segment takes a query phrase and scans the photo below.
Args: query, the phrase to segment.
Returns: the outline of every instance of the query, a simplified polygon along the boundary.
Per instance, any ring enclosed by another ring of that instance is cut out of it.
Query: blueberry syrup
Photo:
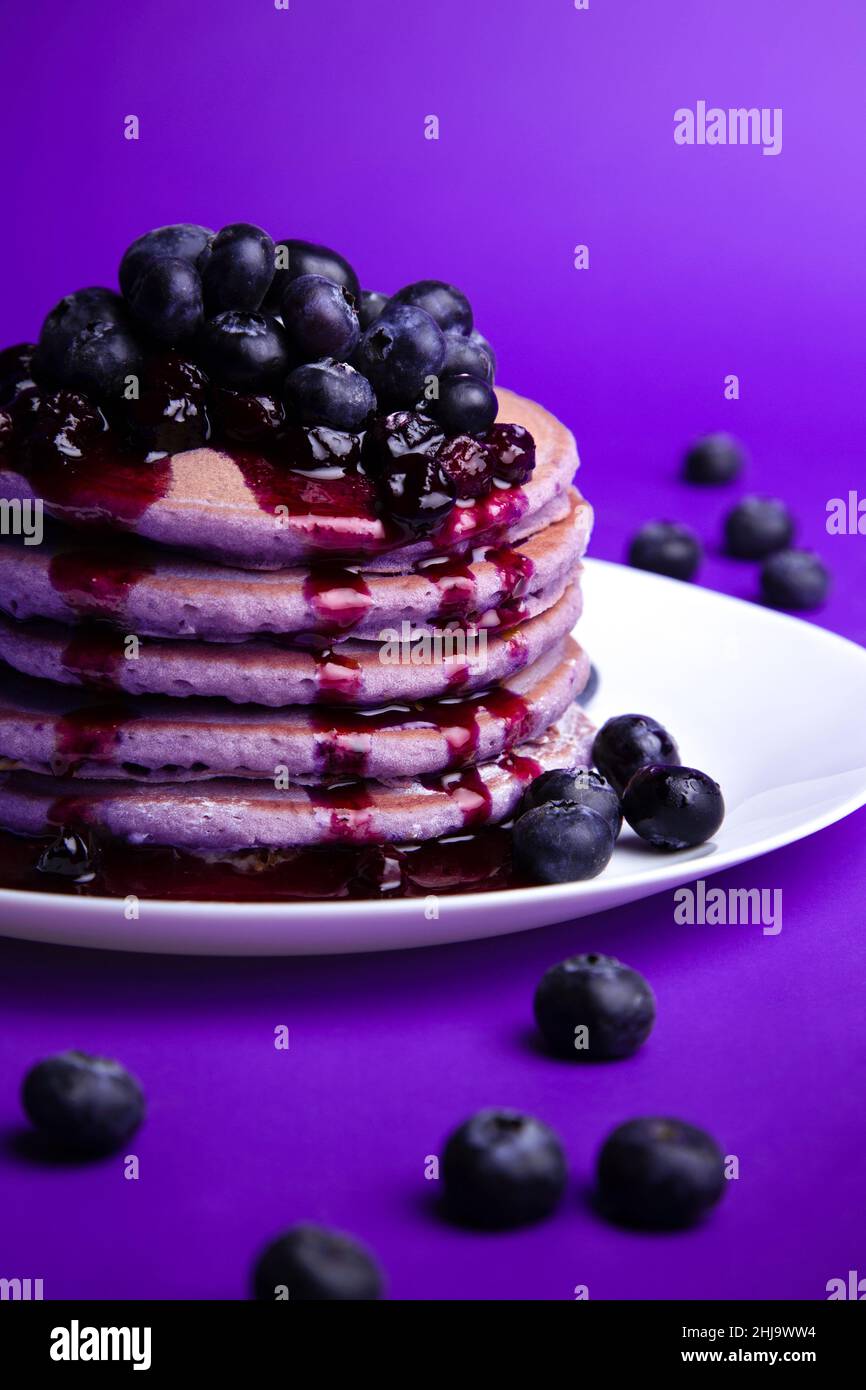
[[[416,574],[432,580],[441,592],[437,616],[445,621],[466,620],[474,611],[476,591],[476,579],[471,567],[465,560],[458,557],[440,556],[418,561],[413,569]]]
[[[372,601],[370,590],[362,576],[354,569],[323,565],[315,567],[305,578],[303,588],[304,599],[313,607],[316,620],[316,631],[330,635],[341,635],[351,630],[365,615]]]
[[[362,681],[360,662],[341,652],[335,646],[315,651],[317,689],[319,698],[322,702],[350,702],[356,698],[360,690]]]
[[[131,588],[153,572],[145,565],[132,562],[117,549],[95,550],[77,549],[57,552],[50,560],[49,579],[53,589],[62,595],[67,606],[77,614],[94,618],[113,618],[120,615]]]
[[[60,662],[64,671],[75,677],[78,683],[89,688],[116,690],[120,685],[120,674],[124,661],[122,636],[118,631],[95,623],[83,623],[74,629],[64,647]]]
[[[67,713],[57,722],[55,752],[52,762],[52,773],[57,776],[72,775],[83,762],[110,758],[116,746],[120,732],[134,718],[128,706],[119,702],[85,706]]]
[[[373,801],[367,786],[361,781],[349,780],[328,785],[307,788],[307,793],[312,805],[329,810],[328,832],[333,839],[351,841],[365,839]]]
[[[510,547],[505,546],[486,549],[484,559],[496,567],[502,592],[496,606],[501,626],[508,627],[526,617],[526,605],[523,600],[535,567],[529,557]]]
[[[90,447],[78,458],[68,457],[64,459],[37,458],[21,466],[36,496],[42,499],[53,512],[80,525],[113,525],[134,526],[148,509],[166,494],[171,478],[171,460],[167,457],[152,460],[125,452],[118,447],[102,444]]]

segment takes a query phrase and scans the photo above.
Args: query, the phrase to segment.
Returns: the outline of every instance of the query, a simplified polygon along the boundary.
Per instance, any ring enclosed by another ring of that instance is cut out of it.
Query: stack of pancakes
[[[591,530],[592,510],[571,485],[578,458],[571,433],[541,407],[502,389],[498,419],[526,426],[535,439],[538,464],[528,483],[457,507],[438,536],[388,545],[363,475],[347,490],[334,469],[282,476],[254,457],[202,447],[159,462],[151,493],[136,500],[134,484],[114,476],[41,490],[0,455],[0,497],[30,499],[40,490],[53,528],[41,546],[6,537],[0,554],[0,827],[31,836],[78,824],[133,845],[165,845],[208,854],[317,845],[425,841],[508,819],[529,780],[544,769],[587,764],[593,729],[574,701],[589,677],[589,659],[570,635],[581,611],[580,562]]]

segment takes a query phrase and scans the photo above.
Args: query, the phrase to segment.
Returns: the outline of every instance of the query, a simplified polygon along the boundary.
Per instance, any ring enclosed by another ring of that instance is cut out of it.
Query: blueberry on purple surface
[[[217,385],[243,392],[267,392],[273,387],[281,387],[292,363],[288,343],[283,327],[274,317],[265,312],[225,311],[206,321],[200,339],[201,358],[210,377]]]
[[[78,393],[65,390],[38,398],[38,409],[28,417],[27,426],[18,432],[22,440],[22,452],[25,465],[54,465],[61,466],[81,460],[107,430],[107,421],[101,410],[88,398]],[[18,403],[26,402],[22,395]]]
[[[492,1108],[479,1111],[453,1131],[446,1143],[441,1161],[446,1214],[457,1223],[482,1229],[508,1229],[538,1221],[552,1214],[562,1199],[567,1181],[567,1165],[562,1146],[555,1132],[541,1121],[512,1109]]]
[[[129,320],[128,307],[120,295],[109,289],[101,287],[89,287],[65,296],[49,313],[43,322],[33,363],[34,371],[38,380],[47,384],[71,384],[66,363],[74,341],[81,332],[98,324],[127,324]]]
[[[144,1095],[137,1080],[118,1061],[71,1050],[47,1058],[33,1066],[24,1078],[21,1095],[24,1110],[34,1127],[59,1150],[90,1155],[110,1153],[124,1143],[143,1121],[145,1109]]]
[[[344,361],[351,355],[358,343],[360,330],[354,299],[347,289],[321,276],[307,275],[292,280],[285,288],[281,302],[281,312],[286,334],[296,360],[308,362],[329,358]]]
[[[224,226],[204,247],[196,262],[201,277],[207,314],[211,317],[225,310],[255,311],[260,307],[273,281],[275,270],[273,241],[263,229],[253,224],[241,222]]]
[[[138,277],[148,265],[159,259],[168,258],[181,259],[194,266],[213,235],[212,229],[195,224],[182,223],[169,225],[153,229],[135,240],[126,250],[120,263],[119,280],[121,291],[125,296],[129,296]]]
[[[126,323],[98,321],[82,329],[72,341],[59,374],[61,384],[79,390],[100,401],[116,401],[121,399],[129,378],[139,376],[143,358],[141,345]]]
[[[612,828],[615,836],[619,835],[622,824],[622,814],[619,796],[606,778],[596,771],[584,768],[572,769],[563,768],[543,772],[531,782],[524,793],[520,806],[520,814],[552,801],[567,802],[587,806],[608,821]]]
[[[440,280],[428,279],[412,283],[400,289],[392,297],[392,303],[413,306],[424,310],[438,325],[444,333],[459,333],[467,336],[473,328],[473,317],[471,307],[465,295],[454,286]]]
[[[387,407],[412,407],[422,395],[429,377],[438,377],[445,359],[445,338],[439,327],[424,310],[410,305],[389,304],[385,311],[361,336],[354,361],[371,382],[381,405]]]
[[[761,595],[764,602],[775,607],[804,611],[820,607],[827,600],[831,582],[828,570],[816,554],[802,550],[786,549],[773,554],[765,560],[761,572]]]
[[[85,884],[93,881],[97,870],[96,856],[91,844],[85,836],[69,828],[64,828],[58,835],[40,854],[36,866],[38,873],[62,880]]]
[[[442,370],[442,376],[471,375],[492,385],[494,378],[494,368],[492,356],[481,346],[460,333],[446,333],[446,351],[445,360]]]
[[[597,1196],[600,1209],[610,1220],[629,1227],[658,1230],[684,1228],[695,1223],[720,1200],[725,1186],[724,1157],[715,1141],[704,1131],[679,1120],[665,1117],[643,1117],[623,1123],[609,1135],[600,1152],[597,1164]]]
[[[253,1272],[253,1295],[257,1301],[373,1301],[383,1297],[384,1279],[376,1261],[370,1252],[355,1239],[343,1233],[311,1224],[300,1224],[283,1233],[267,1246],[257,1260]]]
[[[491,451],[486,442],[467,435],[458,435],[443,442],[438,451],[437,457],[442,468],[454,484],[458,498],[479,498],[489,493],[493,485],[493,461]]]
[[[200,446],[210,438],[210,422],[206,405],[207,378],[201,368],[172,351],[148,358],[143,367],[140,378],[138,399],[125,400],[117,413],[117,422],[124,424],[134,445],[146,453],[174,453]]]
[[[418,453],[409,453],[382,463],[376,475],[376,486],[380,505],[385,515],[412,536],[420,537],[436,529],[455,507],[456,491],[454,484],[444,471],[435,456]]]
[[[163,257],[147,265],[137,277],[128,296],[128,301],[137,325],[150,337],[162,344],[182,344],[190,342],[198,334],[204,319],[201,279],[195,267],[181,258]]]
[[[655,1022],[656,1010],[653,992],[644,977],[615,958],[598,954],[583,954],[570,957],[546,971],[538,985],[534,998],[534,1013],[537,1025],[552,1054],[571,1060],[588,1061],[621,1059],[633,1055],[647,1039]]]
[[[723,822],[725,813],[724,801],[719,785],[705,773],[696,769],[674,765],[651,765],[642,768],[633,775],[624,791],[622,803],[625,819],[634,831],[656,849],[674,851],[699,845],[712,838]]]
[[[520,814],[512,829],[512,849],[515,866],[523,874],[537,883],[561,883],[586,880],[599,875],[609,862],[615,846],[616,832],[609,818],[586,805],[568,801],[548,801]]]
[[[361,430],[377,405],[375,395],[369,381],[346,362],[325,359],[319,362],[303,364],[292,371],[287,378],[285,392],[287,405],[292,418],[306,424],[325,424],[336,430],[356,431]]]
[[[738,477],[744,466],[743,450],[736,440],[726,433],[715,433],[697,439],[687,451],[683,464],[683,476],[686,481],[704,485],[718,485],[730,482]]]
[[[353,268],[343,256],[328,247],[297,239],[282,239],[275,244],[275,275],[265,304],[278,313],[284,290],[292,280],[307,275],[320,276],[346,288],[357,303],[360,299],[361,292],[358,278]],[[288,259],[288,267],[283,263]]]
[[[789,546],[795,531],[794,521],[786,505],[781,500],[750,496],[743,499],[726,516],[724,524],[725,547],[728,554],[737,558],[758,560]]]
[[[531,434],[525,427],[515,424],[493,424],[488,431],[486,437],[494,459],[494,471],[497,477],[513,486],[519,486],[527,482],[535,469],[536,459],[535,443]]]
[[[430,413],[438,420],[447,435],[482,434],[488,431],[496,418],[498,403],[492,387],[486,381],[467,375],[444,377],[440,380],[438,398],[430,401],[429,406]]]
[[[285,426],[286,416],[284,404],[279,397],[269,394],[247,394],[220,387],[212,387],[209,394],[209,411],[217,441],[227,440],[236,443],[266,445],[275,441]]]
[[[655,521],[646,524],[632,539],[628,554],[628,562],[632,567],[685,581],[693,579],[701,562],[703,551],[699,539],[688,527],[667,521]]]
[[[9,404],[26,390],[32,389],[35,384],[32,372],[33,357],[36,350],[36,344],[22,343],[8,348],[0,352],[0,406]]]
[[[362,290],[358,306],[359,321],[362,332],[380,317],[388,302],[389,297],[377,291]]]
[[[595,736],[593,747],[593,759],[597,768],[620,795],[629,781],[640,768],[649,764],[678,764],[680,755],[675,741],[664,727],[651,717],[639,714],[625,714],[608,719]]]

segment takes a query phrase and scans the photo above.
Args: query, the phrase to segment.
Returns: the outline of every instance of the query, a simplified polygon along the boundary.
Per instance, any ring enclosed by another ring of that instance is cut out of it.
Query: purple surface
[[[836,575],[835,594],[815,620],[860,641],[866,627],[865,538],[825,535],[825,502],[862,485],[866,202],[861,171],[863,7],[854,0],[824,8],[782,0],[574,6],[440,0],[435,7],[294,0],[288,12],[236,3],[70,7],[54,1],[6,12],[0,106],[7,213],[0,229],[4,342],[31,335],[54,300],[77,285],[109,280],[125,243],[149,226],[185,218],[218,225],[241,218],[342,247],[373,289],[436,273],[464,285],[500,355],[500,379],[557,411],[576,431],[584,462],[583,484],[599,511],[593,554],[620,559],[628,535],[650,515],[694,523],[711,544],[704,582],[749,598],[756,571],[716,556],[719,517],[744,489],[782,494],[796,504],[803,541],[819,548]],[[0,1120],[4,1205],[0,1276],[43,1277],[47,1297],[240,1297],[256,1247],[295,1218],[327,1221],[361,1234],[381,1254],[395,1298],[557,1298],[586,1283],[591,1297],[823,1297],[827,1280],[864,1266],[862,912],[864,813],[806,842],[718,878],[719,886],[783,888],[784,929],[774,938],[753,927],[677,927],[669,894],[595,920],[500,941],[396,956],[272,962],[160,961],[0,943],[3,1054]],[[489,1102],[523,1106],[561,1129],[575,1178],[560,1215],[519,1235],[475,1238],[438,1224],[422,1166],[452,1125]],[[600,1224],[582,1200],[594,1153],[610,1127],[631,1115],[667,1111],[710,1128],[741,1166],[722,1207],[702,1230],[666,1239],[625,1234]],[[124,1181],[119,1159],[73,1169],[35,1164],[16,1149],[18,1078],[34,1058],[67,1045],[116,1054],[143,1077],[151,1118],[129,1148],[141,1157],[140,1181]],[[640,1056],[628,1063],[585,1069],[545,1060],[532,1048],[528,1009],[537,975],[566,952],[609,950],[647,973],[659,996],[659,1026]],[[784,149],[675,147],[673,110],[697,102],[784,108]],[[677,459],[690,436],[726,427],[747,441],[754,463],[735,489],[691,492],[676,482]],[[590,245],[590,271],[572,269],[572,247]],[[723,400],[723,377],[740,374],[741,400]],[[141,117],[140,142],[121,138],[127,114]],[[423,140],[423,117],[440,116],[441,140]],[[274,1051],[273,1029],[290,1027],[290,1051]]]

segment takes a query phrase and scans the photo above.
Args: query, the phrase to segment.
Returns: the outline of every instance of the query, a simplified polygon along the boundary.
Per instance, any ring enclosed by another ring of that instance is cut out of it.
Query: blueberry
[[[714,485],[727,483],[737,478],[741,472],[744,464],[744,456],[740,445],[727,433],[716,433],[701,438],[695,441],[684,456],[683,475],[686,481],[701,484]]]
[[[374,291],[363,290],[361,293],[358,308],[359,319],[361,330],[365,330],[380,317],[388,302],[388,296]]]
[[[255,225],[241,222],[223,227],[203,248],[196,262],[201,278],[206,308],[209,317],[230,309],[253,311],[260,307],[274,278],[274,244],[267,232]]]
[[[0,406],[0,452],[11,447],[14,439],[14,420],[12,411],[9,407]]]
[[[495,377],[497,365],[497,356],[492,346],[485,336],[481,334],[478,330],[474,328],[468,336],[468,341],[471,345],[484,351],[491,361],[493,372]]]
[[[495,420],[498,409],[498,402],[492,387],[486,382],[471,376],[464,375],[444,378],[439,382],[438,399],[431,400],[429,406],[430,412],[440,423],[447,434],[482,434],[489,430]]]
[[[82,329],[72,341],[58,378],[61,384],[84,392],[97,400],[121,399],[129,377],[139,377],[142,363],[142,349],[126,324],[98,321]]]
[[[54,465],[59,467],[82,459],[107,430],[107,422],[101,410],[88,399],[78,393],[61,391],[39,399],[38,411],[29,418],[29,428],[24,431],[23,454],[25,465]]]
[[[144,269],[153,262],[166,257],[181,259],[194,266],[213,234],[212,229],[194,224],[173,224],[151,230],[134,241],[127,249],[121,261],[119,271],[119,281],[122,293],[126,296],[130,295],[137,279]]]
[[[277,271],[270,291],[278,303],[286,286],[301,275],[322,275],[327,280],[332,280],[335,285],[343,285],[357,302],[361,296],[361,286],[357,276],[345,257],[325,246],[318,246],[313,241],[300,241],[284,238],[275,245]],[[287,256],[289,264],[286,268],[282,263]]]
[[[68,382],[67,359],[75,338],[84,330],[101,323],[127,324],[129,320],[128,307],[118,293],[105,288],[91,287],[66,296],[49,313],[43,323],[33,364],[38,379],[47,384]]]
[[[456,493],[455,487],[434,456],[418,453],[410,453],[382,464],[376,478],[379,499],[386,516],[395,521],[411,535],[420,537],[434,530],[450,513],[455,505]]]
[[[210,438],[210,423],[206,405],[207,378],[200,367],[171,351],[146,360],[141,374],[138,400],[124,401],[118,412],[119,421],[124,424],[134,443],[146,453],[174,453],[200,446]],[[139,282],[139,287],[151,272],[147,271]]]
[[[576,698],[576,702],[579,706],[584,707],[588,706],[598,691],[600,680],[598,669],[594,664],[591,664],[588,680],[584,688]]]
[[[357,350],[356,359],[358,367],[371,382],[380,402],[388,406],[411,407],[421,396],[430,377],[438,377],[445,359],[445,338],[435,321],[421,309],[411,306],[389,305],[383,313],[362,335]]]
[[[830,574],[818,556],[812,553],[800,550],[789,549],[780,551],[766,559],[761,570],[761,594],[764,601],[772,606],[797,610],[808,610],[817,608],[826,601],[830,588]]]
[[[313,361],[328,357],[343,361],[351,355],[358,343],[360,331],[354,298],[345,288],[321,276],[307,275],[293,280],[285,287],[281,303],[281,311],[287,337],[298,360]]]
[[[364,439],[363,459],[366,471],[372,476],[376,476],[383,465],[408,453],[437,454],[445,438],[438,424],[424,413],[409,411],[398,411],[385,416],[377,416],[371,422]]]
[[[541,1121],[511,1109],[489,1108],[477,1112],[449,1136],[441,1159],[446,1212],[456,1222],[484,1229],[508,1229],[543,1219],[553,1213],[563,1197],[567,1180],[567,1166],[562,1146],[555,1132]]]
[[[485,443],[468,435],[459,435],[443,442],[437,455],[440,465],[453,483],[458,497],[476,499],[489,493],[493,485],[493,461],[491,451]]]
[[[446,333],[446,354],[441,376],[470,375],[476,377],[492,385],[494,378],[493,360],[484,348],[471,342],[467,337],[457,333]]]
[[[35,384],[32,373],[32,364],[36,346],[28,343],[22,343],[6,349],[0,352],[0,406],[10,403],[26,390],[32,389]]]
[[[217,315],[205,323],[201,338],[201,354],[206,370],[217,385],[244,392],[268,391],[271,386],[282,386],[291,364],[288,342],[283,328],[273,316],[264,313],[229,310]]]
[[[716,1143],[706,1132],[676,1119],[646,1117],[629,1121],[616,1128],[605,1141],[598,1158],[597,1177],[599,1206],[608,1218],[622,1225],[647,1229],[678,1229],[694,1224],[720,1199],[724,1190],[724,1158]]]
[[[778,500],[751,496],[745,498],[727,514],[724,525],[725,545],[727,553],[735,557],[754,560],[763,558],[790,545],[795,529],[793,518],[784,503]]]
[[[552,801],[584,805],[595,811],[608,821],[612,828],[615,836],[619,835],[622,824],[622,814],[619,797],[608,781],[599,773],[589,769],[556,769],[542,773],[531,782],[524,793],[521,804],[521,814]]]
[[[647,523],[634,537],[629,548],[628,563],[635,568],[687,581],[694,577],[702,558],[702,546],[696,535],[688,527],[665,521]]]
[[[203,322],[202,284],[196,268],[180,258],[165,257],[148,264],[136,279],[129,296],[129,304],[138,325],[157,341],[166,344],[178,344],[188,342],[197,335]]]
[[[511,424],[495,424],[488,430],[486,438],[494,457],[494,469],[496,476],[514,486],[521,485],[527,481],[534,471],[536,460],[535,442],[529,431],[522,426]]]
[[[339,430],[356,431],[361,429],[376,407],[376,398],[368,380],[347,363],[326,359],[319,362],[301,365],[291,372],[286,381],[286,399],[291,415],[303,424],[324,424]]]
[[[445,333],[458,333],[468,336],[473,326],[473,317],[471,307],[465,295],[454,286],[438,280],[422,280],[403,287],[392,298],[392,303],[415,306],[427,312]]]
[[[637,834],[656,848],[671,851],[699,845],[712,838],[724,820],[725,808],[720,786],[706,774],[693,768],[667,765],[651,765],[642,768],[631,778],[623,794],[623,813],[628,823]]]
[[[595,954],[573,956],[547,970],[537,988],[534,999],[535,1019],[548,1047],[555,1055],[573,1060],[608,1060],[632,1056],[646,1040],[653,1028],[656,1012],[653,992],[642,975],[612,957]]]
[[[58,1148],[89,1154],[108,1153],[122,1145],[142,1122],[146,1106],[139,1082],[117,1061],[68,1050],[39,1062],[25,1075],[21,1096],[23,1108],[33,1125]]]
[[[81,835],[70,829],[64,828],[53,842],[44,849],[38,858],[36,868],[39,873],[64,880],[84,884],[90,882],[95,878],[97,869],[96,855],[90,842]]]
[[[674,740],[664,727],[651,717],[637,714],[626,714],[609,719],[596,734],[593,745],[593,759],[597,768],[620,794],[637,769],[649,764],[675,764],[679,762],[679,750]]]
[[[268,1245],[258,1258],[253,1271],[253,1290],[255,1299],[261,1301],[372,1301],[382,1298],[384,1289],[383,1276],[372,1254],[358,1242],[346,1234],[311,1224],[299,1224],[285,1232]]]
[[[520,815],[514,824],[512,832],[512,849],[516,867],[526,876],[539,883],[562,883],[590,879],[601,873],[611,859],[616,839],[614,827],[608,819],[588,806],[566,801],[544,803]]]
[[[221,439],[244,444],[265,444],[275,441],[285,427],[286,413],[282,400],[272,395],[264,394],[256,395],[244,394],[220,387],[212,387],[210,394],[210,410],[215,434]]]

